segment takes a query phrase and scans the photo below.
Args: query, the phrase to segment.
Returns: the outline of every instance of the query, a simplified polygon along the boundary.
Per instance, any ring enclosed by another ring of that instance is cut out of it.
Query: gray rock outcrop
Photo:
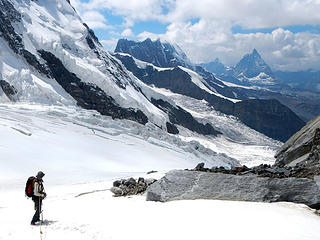
[[[295,166],[298,164],[305,164],[309,166],[314,165],[320,164],[319,158],[320,138],[320,115],[307,123],[305,127],[304,127],[290,138],[279,150],[276,155],[276,161],[275,165],[280,166]]]
[[[169,172],[161,179],[152,185],[147,191],[147,200],[152,201],[159,201],[164,202],[174,200],[214,199],[225,200],[250,201],[261,202],[277,202],[284,201],[305,204],[314,208],[319,208],[320,204],[320,189],[315,180],[304,178],[278,178],[258,177],[254,175],[242,176],[218,173],[210,173],[195,171],[175,170]]]
[[[113,186],[110,190],[114,195],[115,197],[133,195],[142,194],[146,191],[148,187],[156,181],[155,179],[145,179],[140,177],[137,181],[133,178],[125,179],[118,180],[113,182]]]

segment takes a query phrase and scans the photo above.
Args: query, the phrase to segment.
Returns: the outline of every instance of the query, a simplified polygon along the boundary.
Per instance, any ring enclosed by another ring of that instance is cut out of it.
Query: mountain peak
[[[167,42],[163,42],[159,39],[153,41],[149,38],[148,38],[141,42],[130,41],[123,39],[119,40],[116,47],[115,52],[120,52],[129,54],[138,59],[142,61],[150,63],[158,67],[172,67],[181,66],[188,67],[192,66],[191,62],[188,58],[184,51],[178,46],[174,44]]]
[[[234,70],[237,75],[241,75],[242,73],[245,77],[249,78],[253,78],[258,76],[263,73],[268,76],[272,78],[273,78],[274,75],[271,69],[263,59],[256,49],[254,48],[251,54],[246,54],[239,62],[235,67]]]
[[[255,47],[252,52],[252,55],[256,55],[260,56],[260,55],[256,49]]]

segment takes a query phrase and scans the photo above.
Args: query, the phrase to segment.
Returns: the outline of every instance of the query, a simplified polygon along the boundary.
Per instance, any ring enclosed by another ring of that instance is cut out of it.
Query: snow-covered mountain
[[[159,39],[153,42],[149,37],[147,39],[141,42],[137,42],[124,39],[119,39],[114,52],[127,53],[145,62],[151,63],[156,66],[164,68],[181,66],[185,67],[189,67],[193,66],[191,62],[187,56],[184,52],[178,45],[167,42],[163,42]]]
[[[182,66],[161,68],[152,64],[139,59],[140,55],[138,54],[134,56],[130,55],[128,51],[124,53],[115,53],[115,55],[134,75],[145,83],[152,87],[164,88],[176,93],[188,96],[200,100],[204,99],[216,110],[228,115],[232,115],[238,118],[248,126],[268,136],[278,140],[285,141],[294,133],[304,126],[304,122],[288,108],[278,101],[272,100],[249,99],[242,89],[232,88],[218,79],[211,73],[199,66],[187,68]],[[159,53],[153,52],[152,59],[156,57]],[[139,43],[135,43],[135,49],[139,48]],[[158,51],[162,52],[163,49]]]
[[[273,85],[277,83],[274,73],[268,65],[263,59],[255,48],[251,53],[244,55],[240,61],[234,66],[226,66],[217,59],[212,62],[199,64],[207,70],[213,73],[218,77],[225,81],[239,84],[243,85],[262,86],[268,86]]]
[[[241,80],[246,81],[252,82],[256,84],[273,84],[274,82],[274,75],[271,69],[262,58],[261,56],[255,48],[251,53],[244,56],[234,68],[233,70],[234,72],[234,76]]]
[[[240,94],[245,95],[249,98],[272,99],[276,99],[286,106],[293,110],[299,117],[305,121],[309,121],[320,113],[320,105],[319,103],[320,95],[317,91],[319,83],[319,73],[315,71],[289,72],[285,72],[279,71],[273,72],[267,64],[262,58],[258,51],[254,49],[252,53],[245,55],[236,66],[225,66],[217,59],[212,62],[200,64],[200,66],[214,74],[214,76],[230,87],[236,92]]]

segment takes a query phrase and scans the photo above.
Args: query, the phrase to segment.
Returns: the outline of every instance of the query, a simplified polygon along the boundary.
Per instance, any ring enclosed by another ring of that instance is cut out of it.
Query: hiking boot
[[[31,225],[40,225],[42,222],[40,220],[33,222],[32,220]]]

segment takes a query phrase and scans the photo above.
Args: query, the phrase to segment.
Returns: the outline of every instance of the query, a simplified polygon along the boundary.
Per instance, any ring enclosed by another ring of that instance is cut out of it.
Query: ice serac
[[[286,179],[251,176],[241,176],[216,173],[210,173],[193,171],[173,170],[166,174],[163,178],[159,180],[150,187],[147,192],[147,200],[152,201],[158,201],[165,202],[175,200],[213,199],[222,200],[248,201],[261,202],[282,202],[282,201],[298,203],[302,203],[315,208],[319,208],[320,200],[320,188],[314,180],[303,178],[284,178]]]

